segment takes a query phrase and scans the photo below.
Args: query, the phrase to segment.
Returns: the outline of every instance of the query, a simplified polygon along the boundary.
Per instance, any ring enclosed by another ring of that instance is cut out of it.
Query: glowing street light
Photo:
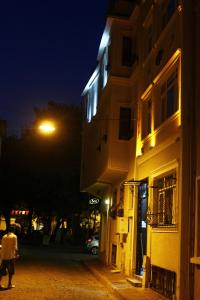
[[[38,129],[40,133],[45,135],[49,135],[53,134],[56,130],[56,127],[54,122],[53,121],[45,120],[43,121],[39,124]]]

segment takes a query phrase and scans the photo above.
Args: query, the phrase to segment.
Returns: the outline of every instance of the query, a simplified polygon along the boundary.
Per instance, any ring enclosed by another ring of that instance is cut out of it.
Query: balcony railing
[[[168,270],[152,265],[151,268],[151,288],[163,295],[169,299],[173,299],[173,295],[175,294],[176,278],[176,273],[169,270]]]

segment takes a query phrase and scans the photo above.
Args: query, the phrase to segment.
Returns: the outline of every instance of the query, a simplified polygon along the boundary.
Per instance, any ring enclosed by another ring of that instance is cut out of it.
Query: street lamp
[[[54,134],[55,130],[56,132],[56,127],[54,122],[50,120],[45,120],[41,122],[40,123],[38,126],[38,130],[41,134],[46,135],[50,135]]]

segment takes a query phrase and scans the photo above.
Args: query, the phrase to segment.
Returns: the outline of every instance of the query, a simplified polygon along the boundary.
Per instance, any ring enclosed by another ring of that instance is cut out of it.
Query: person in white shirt
[[[1,284],[2,275],[3,276],[7,274],[8,271],[8,288],[12,288],[15,287],[12,283],[12,278],[15,272],[14,260],[18,255],[18,244],[17,237],[14,233],[14,227],[10,226],[7,233],[2,237],[1,246],[1,256],[0,275],[0,288],[4,288]]]

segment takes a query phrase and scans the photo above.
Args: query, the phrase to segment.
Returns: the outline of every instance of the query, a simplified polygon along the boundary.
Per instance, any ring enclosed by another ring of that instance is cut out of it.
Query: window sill
[[[190,258],[190,262],[193,264],[200,265],[200,257],[199,256],[197,257],[192,257]]]
[[[152,227],[152,232],[168,233],[177,233],[178,231],[178,226],[176,225],[170,225],[164,226],[164,225],[162,226],[156,226]]]
[[[175,228],[178,226],[174,225],[166,225],[168,224],[164,225],[154,225],[148,224],[151,226],[155,229],[158,228],[156,229],[161,229],[165,228],[163,229],[168,228]]]

